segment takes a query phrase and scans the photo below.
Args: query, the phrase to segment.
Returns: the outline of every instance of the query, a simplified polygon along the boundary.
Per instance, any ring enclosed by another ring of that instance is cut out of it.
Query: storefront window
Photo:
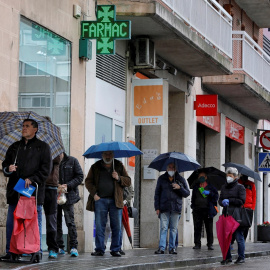
[[[52,120],[52,122],[61,128],[61,132],[66,152],[69,153],[70,125],[70,93],[71,63],[71,43],[56,34],[41,26],[21,16],[20,25],[20,40],[19,63],[19,88],[18,111],[33,111],[43,116],[49,116]]]

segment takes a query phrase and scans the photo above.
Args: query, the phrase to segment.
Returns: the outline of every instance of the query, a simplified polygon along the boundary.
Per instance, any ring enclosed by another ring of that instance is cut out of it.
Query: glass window
[[[107,117],[103,115],[96,113],[96,120],[95,129],[96,133],[95,134],[95,144],[99,144],[99,143],[112,141],[112,128],[113,122],[112,118]]]
[[[20,25],[20,40],[19,63],[19,96],[18,103],[19,111],[27,111],[31,110],[41,115],[50,117],[53,123],[57,125],[61,128],[61,132],[66,152],[69,153],[70,125],[70,89],[71,67],[71,43],[58,35],[43,27],[21,16]]]

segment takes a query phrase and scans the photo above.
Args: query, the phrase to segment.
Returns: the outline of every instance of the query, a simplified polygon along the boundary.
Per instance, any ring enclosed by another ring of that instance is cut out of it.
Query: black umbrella
[[[224,185],[226,182],[226,174],[218,169],[214,167],[207,167],[205,168],[201,168],[195,171],[191,174],[187,180],[189,184],[191,189],[193,188],[195,184],[199,183],[198,180],[198,176],[201,172],[205,172],[207,175],[207,182],[213,185],[218,190],[220,190],[222,185]]]
[[[231,162],[226,162],[228,163],[224,163],[223,165],[225,168],[229,167],[233,167],[237,169],[239,173],[240,173],[244,175],[248,176],[256,180],[261,181],[262,181],[259,174],[256,172],[252,170],[248,167],[244,165]]]

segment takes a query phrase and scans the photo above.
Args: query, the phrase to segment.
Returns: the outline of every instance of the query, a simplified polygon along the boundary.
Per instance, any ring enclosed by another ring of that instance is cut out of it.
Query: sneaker
[[[121,249],[120,248],[119,252],[121,255],[125,255],[125,252]]]
[[[7,254],[1,257],[0,258],[1,261],[4,261],[12,259],[11,258],[11,254],[9,253],[5,253]]]
[[[57,253],[52,250],[50,250],[49,253],[49,258],[51,258],[56,259],[58,255]]]
[[[65,255],[65,251],[63,249],[59,249],[58,254],[61,255]]]
[[[70,256],[73,257],[78,257],[79,256],[78,252],[76,248],[72,248],[70,251]]]

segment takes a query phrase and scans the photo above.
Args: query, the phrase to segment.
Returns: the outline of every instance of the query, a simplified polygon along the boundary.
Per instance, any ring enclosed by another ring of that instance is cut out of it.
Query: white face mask
[[[234,180],[235,179],[229,176],[227,176],[226,178],[227,180],[228,185],[229,184],[233,182]]]
[[[173,177],[173,176],[175,172],[176,171],[168,171],[169,176],[172,177]]]

